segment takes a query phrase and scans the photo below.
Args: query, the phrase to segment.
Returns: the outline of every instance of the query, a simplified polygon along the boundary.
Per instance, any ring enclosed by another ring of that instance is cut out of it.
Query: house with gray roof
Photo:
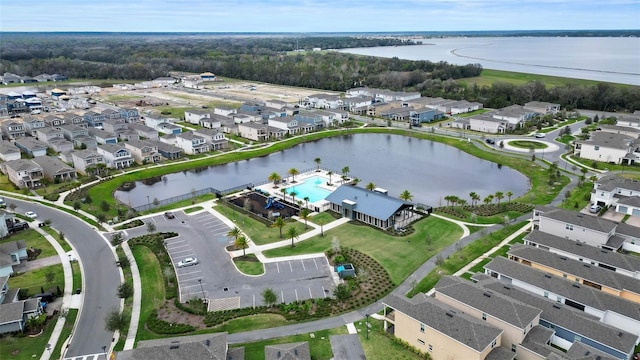
[[[161,156],[158,152],[158,147],[157,143],[160,141],[154,140],[135,140],[133,141],[125,142],[124,145],[127,150],[129,150],[135,161],[135,162],[140,164],[155,163],[159,162],[161,160]]]
[[[183,150],[175,145],[170,144],[157,140],[144,140],[149,144],[156,147],[159,154],[164,158],[170,160],[174,160],[183,157]]]
[[[530,330],[539,323],[541,310],[515,301],[501,294],[490,292],[467,280],[458,277],[444,276],[436,283],[434,295],[435,299],[486,323],[503,330],[501,346],[515,350],[518,344],[522,343]]]
[[[44,128],[46,125],[43,119],[39,117],[35,117],[31,116],[31,117],[26,118],[23,120],[23,124],[25,128],[26,133],[33,136],[33,132],[35,129]]]
[[[615,125],[601,124],[597,126],[597,130],[610,133],[626,135],[632,137],[636,139],[640,138],[640,129]]]
[[[0,160],[5,161],[16,160],[21,158],[21,153],[19,149],[15,145],[10,142],[6,140],[0,140]]]
[[[228,356],[227,333],[214,333],[210,334],[185,337],[177,337],[153,340],[140,341],[135,349],[121,351],[117,351],[115,358],[118,360],[146,360],[150,359],[175,360],[229,360],[244,359],[244,353],[242,358],[237,357],[229,358]]]
[[[570,259],[570,258],[531,246],[518,244],[511,247],[507,254],[510,259],[532,267],[550,274],[564,278],[586,286],[590,286],[594,288],[640,304],[640,281],[597,266]]]
[[[74,180],[77,178],[77,174],[74,168],[70,167],[59,159],[55,157],[47,156],[33,158],[32,161],[42,169],[43,175],[47,180],[54,182],[60,182]]]
[[[280,344],[269,345],[265,346],[265,360],[311,360],[311,356],[310,352],[309,343],[305,341],[305,342],[288,343]]]
[[[0,277],[10,276],[14,274],[14,270],[13,267],[20,264],[20,263],[28,258],[27,249],[25,240],[18,240],[16,241],[11,241],[0,243]],[[6,229],[6,221],[13,221],[13,215],[7,219],[3,219],[5,227]],[[4,215],[3,218],[7,218]]]
[[[131,123],[127,125],[129,129],[137,133],[141,138],[148,139],[158,139],[159,135],[158,136],[158,131],[154,129],[153,128],[142,124],[136,123]]]
[[[635,111],[633,115],[621,115],[616,118],[616,125],[620,126],[631,127],[640,127],[640,116],[636,116]]]
[[[244,138],[255,141],[266,141],[269,137],[269,133],[267,125],[255,123],[256,122],[247,122],[238,124],[238,130],[239,134],[238,135]]]
[[[638,202],[640,199],[640,182],[634,179],[630,179],[614,174],[606,174],[597,180],[594,184],[594,188],[591,194],[591,202],[600,206],[613,208],[616,212],[640,217],[640,205]]]
[[[71,156],[74,168],[82,174],[86,175],[88,171],[93,169],[95,171],[97,165],[102,164],[107,165],[107,163],[104,156],[100,154],[95,150],[79,150],[71,152]]]
[[[532,101],[524,104],[523,107],[524,110],[529,110],[541,115],[554,114],[559,113],[561,105],[559,104],[546,102],[536,101]]]
[[[333,356],[333,360],[341,360],[366,359],[366,357],[361,343],[357,334],[345,334],[343,335],[330,335],[329,339],[331,346]]]
[[[108,168],[116,169],[120,169],[127,168],[133,165],[134,161],[131,151],[124,146],[119,144],[102,144],[97,146],[96,150],[97,154],[98,154],[104,158],[104,161]]]
[[[89,128],[88,131],[90,136],[94,138],[97,144],[116,144],[118,141],[118,136],[104,130],[103,130],[96,128]]]
[[[59,126],[46,126],[48,127],[39,128],[34,130],[32,136],[38,140],[47,144],[52,140],[57,139],[65,139],[64,134],[62,130]]]
[[[496,257],[484,266],[486,274],[529,292],[561,303],[597,317],[602,322],[640,336],[640,307],[635,303],[593,288],[589,286],[585,286],[532,268],[515,261],[502,257]]]
[[[205,139],[211,150],[215,151],[224,150],[228,148],[228,141],[225,136],[223,131],[219,128],[215,129],[211,128],[201,128],[193,131],[194,134],[201,137]]]
[[[0,125],[0,129],[5,138],[11,140],[21,138],[26,136],[26,132],[25,127],[22,122],[12,121],[5,121]]]
[[[581,342],[618,359],[629,359],[638,340],[638,336],[600,322],[597,317],[585,313],[564,305],[556,301],[535,295],[500,281],[490,278],[484,278],[477,283],[483,288],[501,294],[528,305],[541,310],[540,325],[554,331],[554,335],[551,339],[551,343],[563,349],[569,349],[574,342]]]
[[[491,359],[491,353],[498,350],[501,346],[502,330],[486,322],[470,316],[424,294],[420,293],[410,299],[405,297],[392,294],[383,299],[384,311],[384,330],[422,352],[428,354],[434,359],[461,359],[478,360]]]
[[[104,121],[102,125],[104,130],[105,131],[109,133],[114,135],[118,135],[122,132],[128,130],[128,125],[125,121],[124,119],[118,118],[109,118]]]
[[[414,205],[397,198],[386,195],[376,191],[371,191],[360,187],[349,185],[342,185],[325,198],[325,201],[329,202],[331,210],[336,211],[344,217],[354,220],[357,220],[381,229],[388,229],[394,227],[398,224],[402,224],[404,219],[414,214],[410,211]]]
[[[19,188],[26,188],[31,189],[36,188],[42,185],[41,182],[44,176],[43,174],[43,170],[39,165],[28,159],[19,159],[15,160],[12,160],[0,163],[0,170],[8,176],[9,181],[10,181]]]
[[[23,332],[26,326],[27,319],[40,315],[43,311],[40,298],[34,298],[23,300],[19,300],[18,295],[20,289],[9,289],[8,284],[8,277],[4,276],[0,276],[0,334],[15,333]]]
[[[228,117],[216,114],[210,114],[210,117],[202,118],[200,120],[198,124],[203,127],[206,128],[212,129],[221,128],[223,122],[228,121],[232,121],[234,120]]]
[[[470,117],[466,118],[468,121],[470,130],[493,134],[501,134],[505,132],[514,128],[514,125],[509,123],[509,121],[505,119],[500,119],[493,116],[489,113],[485,113],[483,114],[476,114]]]
[[[569,240],[561,237],[535,230],[524,237],[524,243],[545,250],[579,261],[613,271],[620,274],[638,279],[640,282],[640,257],[628,255],[614,251],[587,245],[581,242]]]
[[[14,145],[22,152],[26,154],[31,157],[39,157],[47,155],[47,144],[37,140],[32,137],[25,137],[14,140]]]
[[[589,140],[579,140],[575,142],[574,149],[574,155],[581,158],[585,159],[617,164],[628,165],[633,165],[640,155],[640,141],[636,138],[627,135],[602,131],[596,131],[591,133]]]

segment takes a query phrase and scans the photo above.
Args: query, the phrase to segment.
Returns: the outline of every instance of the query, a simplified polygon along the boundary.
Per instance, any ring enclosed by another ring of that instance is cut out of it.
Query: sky
[[[85,31],[118,32],[371,32],[430,31],[536,30],[627,29],[640,29],[640,0],[265,0],[40,0],[20,1],[0,0],[0,31]]]

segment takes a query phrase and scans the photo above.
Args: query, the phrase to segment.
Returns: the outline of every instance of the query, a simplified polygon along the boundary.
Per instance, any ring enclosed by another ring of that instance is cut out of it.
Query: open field
[[[532,81],[539,81],[545,84],[546,88],[551,88],[568,84],[573,84],[583,86],[593,86],[602,82],[591,80],[587,80],[532,74],[487,69],[483,69],[479,77],[466,78],[457,80],[458,82],[465,83],[469,86],[476,84],[480,87],[487,86],[489,87],[493,84],[498,82],[507,83],[515,85],[522,85]],[[630,87],[633,85],[617,84],[612,83],[613,86],[626,87]]]

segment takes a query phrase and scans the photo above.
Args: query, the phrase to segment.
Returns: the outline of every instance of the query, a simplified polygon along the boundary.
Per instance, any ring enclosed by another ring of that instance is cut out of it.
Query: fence
[[[238,186],[224,190],[218,190],[214,188],[210,187],[194,191],[184,194],[160,200],[154,199],[146,204],[140,205],[132,208],[136,211],[141,212],[154,209],[160,207],[171,204],[181,201],[190,199],[195,198],[201,195],[212,193],[219,197],[227,195],[231,193],[253,187],[253,184],[247,184]]]

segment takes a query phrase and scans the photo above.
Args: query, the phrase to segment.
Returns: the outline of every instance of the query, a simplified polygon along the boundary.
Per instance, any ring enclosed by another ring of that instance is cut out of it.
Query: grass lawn
[[[82,288],[82,274],[80,268],[79,262],[75,261],[73,261],[72,263],[71,261],[72,272],[73,282],[72,291],[74,291],[77,289]]]
[[[188,214],[198,211],[205,209],[201,206],[196,206],[194,207],[188,208],[183,210],[185,214]]]
[[[487,69],[483,69],[479,77],[475,77],[458,80],[469,85],[478,84],[478,86],[490,86],[495,83],[499,82],[517,85],[523,85],[532,81],[539,81],[544,83],[545,87],[549,88],[566,85],[567,84],[574,84],[583,86],[588,85],[597,85],[597,81],[577,79],[573,79],[560,77],[504,71]]]
[[[45,349],[56,323],[57,317],[47,322],[43,333],[40,336],[32,338],[27,336],[11,336],[11,335],[0,338],[0,359],[5,360],[18,360],[39,359]],[[56,359],[53,356],[52,359]]]
[[[39,256],[39,258],[43,258],[51,256],[57,256],[57,253],[52,245],[39,233],[33,229],[28,229],[28,230],[16,233],[7,238],[0,241],[0,243],[5,243],[18,240],[25,240],[27,248],[31,248],[31,247],[42,250],[42,252]]]
[[[577,211],[589,204],[591,196],[591,192],[593,191],[593,183],[589,181],[585,181],[581,186],[577,186],[571,192],[569,197],[567,198],[565,193],[565,199],[559,207],[563,208],[568,210]]]
[[[163,304],[165,297],[165,293],[163,277],[159,263],[153,252],[145,246],[136,246],[131,249],[138,266],[141,277],[142,291],[142,305],[140,311],[140,316],[136,341],[158,338],[158,336],[145,329],[145,324],[152,310],[158,308]]]
[[[471,223],[480,224],[499,224],[504,222],[506,215],[510,219],[514,219],[524,214],[516,211],[508,211],[504,213],[499,214],[490,216],[482,216],[474,215],[473,212],[467,210],[463,208],[459,208],[460,212],[466,216],[462,219],[449,214],[436,211],[435,213],[441,216],[453,219]],[[471,226],[468,227],[471,228]]]
[[[53,237],[61,246],[65,252],[71,251],[72,247],[65,241],[60,239],[59,232],[52,228],[48,226],[43,228],[43,230]]]
[[[61,357],[61,353],[63,342],[70,336],[74,326],[78,313],[78,309],[68,309],[68,312],[66,316],[66,320],[58,341],[51,355],[51,359],[58,359]]]
[[[243,344],[233,344],[229,347],[245,347],[245,360],[265,360],[264,347],[270,345],[307,341],[309,343],[311,358],[317,360],[329,360],[333,356],[329,339],[330,335],[336,335],[347,334],[346,327],[342,327],[314,332],[314,338],[309,334],[303,334],[284,337]],[[396,357],[390,357],[390,359]]]
[[[249,255],[233,258],[234,263],[238,269],[240,271],[245,274],[250,275],[260,275],[264,273],[264,267],[262,263],[257,260],[255,254],[247,254]]]
[[[256,314],[258,315],[245,316],[231,320],[213,328],[209,332],[223,332],[234,333],[243,332],[289,325],[291,324],[282,315],[276,314]]]
[[[489,263],[492,259],[493,258],[487,258],[485,259],[484,259],[477,264],[472,267],[468,270],[469,272],[478,273],[483,273],[484,271],[484,266]]]
[[[400,360],[411,360],[424,359],[410,351],[398,342],[393,340],[390,336],[385,334],[383,328],[383,321],[369,318],[370,330],[367,340],[366,323],[365,319],[354,323],[358,331],[358,335],[367,359],[370,360],[385,360],[389,359]]]
[[[41,293],[42,290],[47,291],[51,290],[55,292],[58,286],[62,291],[64,288],[64,276],[62,264],[57,264],[49,266],[36,269],[10,277],[8,283],[10,288],[14,289],[19,288],[27,290],[30,295]],[[49,272],[53,274],[53,280],[48,282],[46,275]]]
[[[546,144],[540,142],[523,140],[513,140],[508,142],[509,145],[519,148],[530,149],[544,149],[548,147]]]
[[[459,239],[462,234],[461,228],[451,222],[433,217],[427,217],[413,224],[415,230],[412,234],[401,237],[394,237],[368,226],[349,223],[325,232],[325,237],[317,236],[299,243],[293,248],[288,246],[263,252],[265,256],[272,257],[324,252],[332,247],[333,238],[338,241],[339,245],[356,249],[370,256],[380,263],[389,273],[394,284],[399,284],[428,259],[453,242]],[[431,243],[426,243],[429,238]]]
[[[321,212],[309,218],[308,221],[315,224],[320,225],[325,225],[335,220],[335,218],[328,212]]]
[[[279,241],[286,240],[286,229],[294,225],[300,235],[308,231],[312,230],[312,226],[305,229],[305,223],[292,220],[286,220],[286,224],[282,229],[282,239],[280,236],[280,229],[276,227],[269,227],[265,224],[231,208],[220,201],[219,205],[214,207],[214,209],[233,221],[255,244],[262,245]]]
[[[575,140],[575,137],[571,135],[563,135],[560,137],[558,137],[554,140],[561,142],[565,144],[569,144],[571,142]]]

